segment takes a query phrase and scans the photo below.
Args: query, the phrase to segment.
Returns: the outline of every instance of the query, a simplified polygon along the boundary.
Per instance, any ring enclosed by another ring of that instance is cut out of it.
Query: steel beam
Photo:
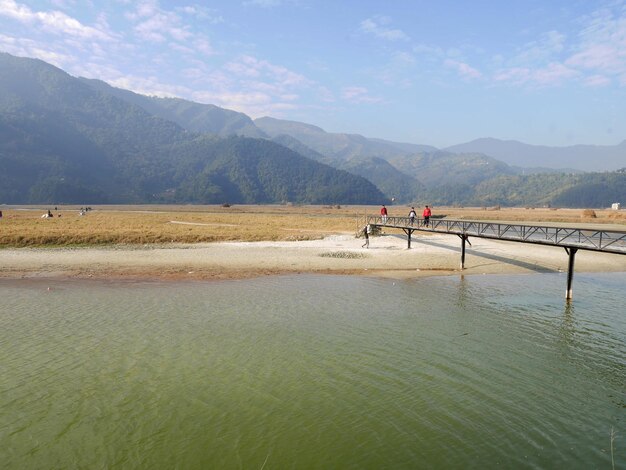
[[[412,232],[416,229],[411,229],[403,228],[403,230],[407,236],[407,242],[408,244],[407,249],[410,249],[411,247],[411,240]]]
[[[457,235],[461,238],[461,260],[460,267],[462,271],[464,269],[465,259],[466,246],[466,242],[470,244],[471,247],[471,243],[469,241],[469,235],[465,234],[461,234]]]
[[[571,248],[573,247],[567,248],[566,246],[565,250],[569,256],[567,277],[566,300],[570,300],[573,298],[572,285],[574,270],[574,266],[575,256],[578,250],[577,248]]]

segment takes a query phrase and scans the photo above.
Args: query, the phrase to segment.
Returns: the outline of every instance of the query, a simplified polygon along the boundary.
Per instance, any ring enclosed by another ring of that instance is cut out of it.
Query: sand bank
[[[282,242],[231,242],[185,245],[181,244],[161,245],[71,248],[29,248],[0,250],[0,277],[13,279],[51,277],[133,279],[219,279],[252,277],[263,275],[300,273],[349,274],[402,278],[433,275],[460,274],[460,241],[458,237],[447,235],[414,235],[411,249],[407,249],[406,239],[396,234],[370,238],[370,249],[361,248],[363,241],[349,234],[326,237],[322,240]],[[470,238],[472,245],[467,247],[464,275],[481,274],[555,272],[566,271],[568,258],[563,248]],[[576,259],[576,272],[607,272],[626,271],[626,256],[579,250]]]

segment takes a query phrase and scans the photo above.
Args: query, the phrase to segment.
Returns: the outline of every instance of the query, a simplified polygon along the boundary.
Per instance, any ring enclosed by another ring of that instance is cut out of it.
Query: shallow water
[[[626,273],[603,275],[575,275],[573,305],[564,302],[565,276],[557,274],[426,278],[405,281],[339,276],[294,276],[205,283],[118,283],[54,281],[1,281],[0,291],[0,460],[6,468],[199,468],[606,468],[626,466]],[[611,431],[615,437],[611,454]]]

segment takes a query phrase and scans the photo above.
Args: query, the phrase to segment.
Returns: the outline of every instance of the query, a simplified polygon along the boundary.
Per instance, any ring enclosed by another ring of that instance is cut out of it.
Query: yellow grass
[[[284,205],[242,206],[225,207],[218,206],[96,206],[84,216],[79,216],[78,207],[64,206],[52,211],[55,216],[49,220],[40,218],[47,208],[40,207],[2,207],[3,217],[0,221],[0,247],[101,245],[130,244],[193,243],[223,241],[300,240],[320,238],[332,233],[356,233],[363,224],[365,215],[378,215],[379,206],[290,206]],[[596,210],[596,217],[587,219],[582,209],[509,209],[491,210],[487,208],[434,208],[433,214],[457,219],[520,222],[551,222],[568,223],[573,226],[588,222],[596,224],[619,224],[626,230],[626,211]],[[409,206],[391,206],[389,216],[408,216]]]

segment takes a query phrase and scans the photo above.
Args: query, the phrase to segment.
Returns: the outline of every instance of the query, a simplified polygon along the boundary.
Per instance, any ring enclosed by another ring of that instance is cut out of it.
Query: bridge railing
[[[463,235],[512,241],[576,248],[622,254],[626,254],[626,231],[615,231],[580,228],[573,228],[520,224],[500,223],[440,218],[431,218],[427,227],[424,223],[423,218],[416,218],[412,223],[409,217],[387,217],[385,222],[381,216],[369,216],[367,223],[378,226]]]

